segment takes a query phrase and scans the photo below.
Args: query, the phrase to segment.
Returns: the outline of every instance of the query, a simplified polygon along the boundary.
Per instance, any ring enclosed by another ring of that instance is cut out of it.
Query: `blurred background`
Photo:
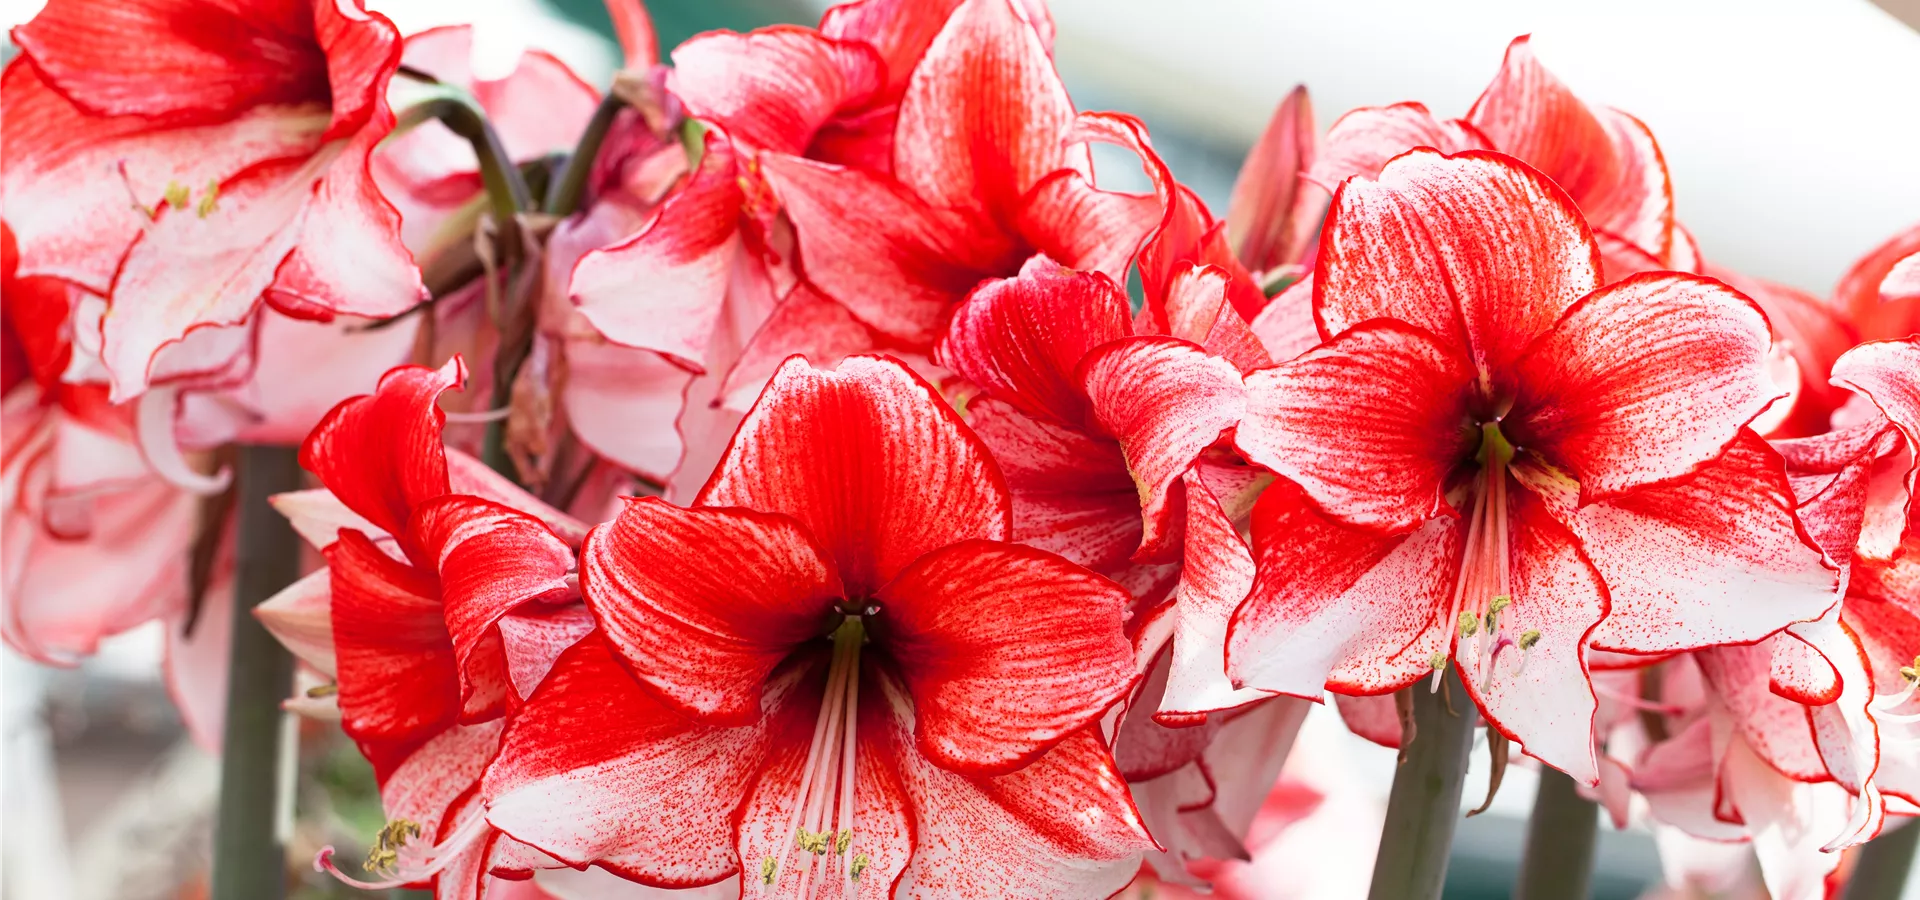
[[[1465,2],[1256,0],[1053,0],[1059,69],[1081,109],[1120,109],[1143,117],[1175,172],[1222,214],[1240,160],[1280,98],[1296,84],[1308,84],[1322,130],[1349,108],[1418,99],[1443,116],[1463,115],[1498,66],[1507,42],[1529,32],[1543,61],[1585,98],[1626,109],[1652,126],[1672,169],[1679,212],[1710,260],[1824,295],[1853,259],[1920,215],[1920,0],[1616,0],[1609,4],[1499,0]],[[0,779],[0,894],[19,899],[141,900],[198,896],[208,852],[218,763],[187,739],[158,678],[163,637],[158,623],[112,640],[98,657],[73,670],[45,670],[6,654],[0,687],[4,702],[4,777]],[[526,46],[551,50],[595,85],[605,86],[618,58],[600,0],[368,0],[410,32],[441,23],[474,22],[480,74],[503,75]],[[334,726],[303,725],[295,854],[332,842],[355,859],[382,822],[369,770]],[[1468,900],[1507,896],[1535,786],[1533,773],[1516,766],[1489,814],[1462,823],[1446,896]],[[1363,811],[1385,801],[1394,754],[1348,735],[1330,708],[1314,712],[1301,739],[1300,763],[1322,787],[1325,802]],[[664,47],[708,29],[816,22],[826,0],[649,0]],[[1638,898],[1660,880],[1660,862],[1648,833],[1603,831],[1593,896],[1599,900]],[[1319,863],[1352,869],[1343,882],[1365,885],[1372,836],[1335,830],[1320,836]],[[1100,173],[1108,185],[1147,190],[1132,161],[1114,156]],[[362,895],[315,875],[302,889],[301,900]],[[34,0],[0,0],[0,25],[12,27],[37,11]],[[1484,790],[1484,755],[1465,792],[1476,805]]]

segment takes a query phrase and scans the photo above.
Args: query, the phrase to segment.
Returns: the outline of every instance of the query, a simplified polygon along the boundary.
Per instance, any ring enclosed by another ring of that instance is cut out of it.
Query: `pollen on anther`
[[[773,856],[767,856],[762,859],[760,870],[760,877],[763,884],[771,886],[774,882],[778,867],[778,861]]]
[[[1540,631],[1536,629],[1528,629],[1521,634],[1518,640],[1518,644],[1523,651],[1532,649],[1539,641],[1542,635]]]
[[[854,856],[851,862],[849,873],[851,880],[858,881],[864,871],[870,864],[870,860],[866,853],[859,853]]]
[[[1474,636],[1478,630],[1478,618],[1468,611],[1461,611],[1458,620],[1458,633],[1462,638]]]

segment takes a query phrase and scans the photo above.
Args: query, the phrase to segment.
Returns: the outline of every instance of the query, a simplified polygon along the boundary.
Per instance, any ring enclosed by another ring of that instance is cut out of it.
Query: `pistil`
[[[1473,485],[1473,501],[1451,606],[1457,639],[1456,650],[1482,662],[1481,693],[1487,690],[1501,655],[1517,646],[1523,657],[1517,672],[1523,672],[1531,650],[1540,638],[1540,632],[1530,629],[1516,634],[1504,615],[1513,604],[1507,469],[1515,450],[1503,437],[1496,421],[1482,424],[1482,441],[1476,460],[1480,467]]]
[[[849,897],[867,862],[865,855],[854,851],[854,818],[857,759],[857,735],[860,648],[864,640],[863,618],[849,614],[832,635],[833,649],[820,709],[786,830],[793,835],[777,856],[763,857],[759,873],[761,885],[770,888],[778,884],[791,863],[801,865],[796,897],[829,896],[828,885],[838,882],[843,896]],[[803,861],[790,862],[795,849],[807,854]]]

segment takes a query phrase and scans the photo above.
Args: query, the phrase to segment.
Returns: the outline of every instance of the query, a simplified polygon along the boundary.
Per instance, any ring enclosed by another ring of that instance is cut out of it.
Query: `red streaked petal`
[[[1214,266],[1197,266],[1184,262],[1176,267],[1159,309],[1165,316],[1166,333],[1199,344],[1210,352],[1227,359],[1243,372],[1269,366],[1274,362],[1258,337],[1231,301],[1234,281],[1229,272]]]
[[[861,43],[839,41],[806,27],[774,26],[743,35],[726,32],[711,32],[694,37],[672,50],[673,67],[667,78],[667,90],[684,103],[689,114],[712,123],[746,147],[805,156],[816,132],[840,110],[859,107],[883,88],[887,77],[884,61],[872,47]]]
[[[1249,374],[1247,413],[1235,436],[1235,445],[1247,458],[1299,484],[1320,508],[1345,523],[1401,533],[1450,510],[1444,496],[1447,478],[1479,439],[1467,425],[1466,403],[1474,376],[1468,361],[1430,333],[1387,319],[1360,325],[1282,365]]]
[[[743,348],[733,368],[727,372],[721,391],[721,403],[729,409],[743,411],[751,406],[761,390],[786,359],[795,355],[803,356],[816,366],[833,366],[849,356],[876,349],[875,331],[856,318],[847,308],[803,281],[783,297]]]
[[[1010,0],[968,0],[954,11],[914,69],[901,103],[895,141],[894,173],[906,187],[935,207],[980,212],[1007,210],[1045,175],[1065,165],[1067,158],[1062,142],[1074,118],[1074,109],[1037,30]]]
[[[1249,152],[1235,181],[1226,219],[1228,236],[1241,262],[1253,271],[1268,271],[1283,265],[1299,264],[1306,254],[1308,237],[1318,225],[1316,211],[1303,208],[1308,188],[1301,179],[1305,172],[1313,168],[1318,150],[1312,106],[1305,85],[1297,86],[1277,106],[1265,130]]]
[[[902,876],[895,896],[932,898],[1039,897],[1103,900],[1121,889],[1134,875],[1140,853],[1153,845],[1108,750],[1092,728],[1073,733],[1029,766],[995,778],[968,778],[934,764],[911,746],[912,711],[902,688],[882,682],[894,719],[892,731],[901,782],[915,811],[913,859]]]
[[[28,60],[66,96],[97,116],[137,116],[174,123],[221,121],[254,106],[328,102],[328,56],[314,34],[315,10],[304,2],[271,2],[232,7],[175,0],[142,0],[103,10],[75,0],[50,3],[13,35]],[[383,32],[388,44],[397,51],[398,35],[383,19],[367,25]]]
[[[1119,288],[1103,275],[1069,271],[1044,256],[1036,256],[1023,267],[1020,277],[983,282],[954,312],[945,335],[935,349],[935,361],[983,388],[990,396],[1032,416],[1070,427],[1082,425],[1088,404],[1074,375],[1074,367],[1091,349],[1131,333],[1127,303]]]
[[[700,506],[731,506],[790,515],[801,523],[836,566],[850,596],[868,596],[923,553],[969,538],[1005,539],[1010,524],[1011,506],[1004,482],[985,448],[932,387],[896,361],[875,357],[851,357],[833,371],[817,370],[796,357],[782,366],[740,426],[727,453],[695,502]]]
[[[1509,517],[1512,604],[1498,616],[1502,638],[1515,642],[1503,644],[1487,633],[1473,639],[1455,637],[1453,656],[1462,680],[1491,725],[1521,744],[1526,752],[1591,787],[1598,784],[1599,772],[1594,752],[1594,719],[1597,703],[1585,661],[1589,634],[1608,612],[1607,588],[1574,534],[1547,512],[1543,503],[1525,490],[1511,494]],[[1528,632],[1538,632],[1538,640],[1529,651],[1516,643]],[[1487,640],[1487,653],[1479,653],[1480,640]]]
[[[462,697],[454,651],[434,578],[388,555],[359,532],[347,530],[325,552],[331,573],[331,616],[343,727],[354,739],[408,747],[455,723],[462,711]]]
[[[761,157],[763,169],[791,219],[801,246],[799,255],[808,279],[866,323],[887,334],[924,345],[935,339],[942,314],[986,273],[1008,269],[1006,238],[982,234],[949,211],[928,206],[893,183],[865,172],[769,153]]]
[[[1322,340],[1313,313],[1314,278],[1309,273],[1271,299],[1249,326],[1271,359],[1276,362],[1286,362],[1320,344]]]
[[[1416,147],[1428,147],[1449,154],[1478,149],[1493,149],[1493,145],[1477,130],[1463,120],[1437,120],[1422,103],[1405,102],[1383,107],[1362,107],[1344,114],[1330,127],[1307,177],[1331,192],[1349,177],[1377,178],[1388,161]]]
[[[1568,308],[1599,285],[1600,261],[1597,247],[1579,213],[1565,193],[1539,173],[1504,155],[1471,151],[1450,157],[1417,149],[1388,163],[1377,181],[1350,179],[1337,192],[1324,229],[1315,285],[1315,316],[1328,338],[1371,318],[1390,317],[1424,328],[1444,340],[1463,343],[1485,381],[1500,378],[1536,337],[1547,332]]]
[[[1834,366],[1833,375],[1835,383],[1851,388],[1867,396],[1905,438],[1909,452],[1909,467],[1904,478],[1908,494],[1906,534],[1920,534],[1920,337],[1897,341],[1881,341],[1865,343],[1847,352]]]
[[[1051,554],[1019,545],[967,540],[927,554],[914,561],[874,596],[881,608],[875,619],[876,638],[892,655],[915,702],[918,750],[940,766],[970,776],[1002,775],[1029,764],[1068,734],[1094,722],[1136,682],[1132,648],[1122,630],[1132,598],[1117,584]]]
[[[1072,269],[1104,274],[1118,283],[1124,283],[1129,262],[1162,213],[1158,202],[1152,195],[1136,195],[1099,189],[1077,170],[1059,169],[1047,176],[1025,196],[1009,225],[1028,244]]]
[[[1800,643],[1791,637],[1774,637],[1754,645],[1726,645],[1700,651],[1694,656],[1704,677],[1750,749],[1783,776],[1801,781],[1826,780],[1829,776],[1816,747],[1807,707],[1769,691],[1770,658],[1776,645],[1785,642]]]
[[[1234,688],[1226,673],[1226,642],[1230,618],[1255,585],[1256,562],[1215,495],[1195,470],[1184,475],[1187,505],[1183,563],[1177,594],[1172,643],[1172,666],[1157,714],[1188,715],[1235,708],[1270,696],[1266,691]]]
[[[1573,510],[1571,491],[1562,481],[1557,486],[1528,465],[1515,465],[1522,482],[1542,493],[1557,515],[1572,528],[1607,584],[1612,612],[1591,638],[1597,648],[1634,653],[1660,653],[1726,643],[1751,642],[1797,622],[1816,618],[1836,602],[1836,575],[1793,514],[1794,502],[1779,456],[1757,437],[1745,431],[1725,455],[1682,483],[1645,489],[1618,499]]]
[[[630,498],[617,519],[593,530],[581,555],[582,590],[615,653],[639,679],[684,715],[715,725],[747,724],[760,714],[763,689],[769,674],[803,641],[826,633],[833,603],[843,594],[837,576],[804,530],[789,517],[728,508],[682,509],[655,498]]]
[[[1107,574],[1124,565],[1141,542],[1142,530],[1138,494],[1117,442],[1031,418],[987,396],[968,402],[968,423],[992,452],[1007,481],[1013,504],[1012,539]]]
[[[1510,43],[1500,71],[1476,101],[1468,118],[1495,146],[1545,173],[1569,193],[1593,226],[1623,238],[1665,263],[1673,241],[1673,201],[1665,162],[1648,128],[1636,119],[1614,110],[1590,106],[1578,98],[1537,60],[1525,35]]]
[[[1642,487],[1682,477],[1715,459],[1778,394],[1764,366],[1771,340],[1767,320],[1751,300],[1717,282],[1691,276],[1647,274],[1616,283],[1581,301],[1513,366],[1518,397],[1501,425],[1509,440],[1568,470],[1579,482],[1582,504],[1618,497]]]
[[[367,128],[356,133],[313,186],[291,252],[278,262],[267,296],[277,307],[380,318],[397,315],[431,298],[410,251],[402,242],[401,215],[376,184],[370,169],[370,156],[385,135],[384,129]]]
[[[721,314],[736,256],[740,251],[741,188],[736,153],[724,134],[710,130],[698,171],[686,186],[663,203],[655,217],[630,238],[584,255],[575,267],[567,289],[582,313],[608,339],[627,346],[658,351],[697,368],[705,365],[709,345]]]
[[[572,550],[534,517],[489,501],[462,495],[447,495],[416,508],[407,529],[414,543],[437,567],[445,626],[453,642],[463,701],[462,721],[471,722],[501,714],[510,684],[506,657],[496,625],[501,617],[531,602],[564,600],[570,592],[566,578],[573,561]]]
[[[763,756],[765,739],[763,726],[723,729],[698,726],[657,701],[628,674],[604,639],[591,634],[567,650],[511,724],[483,784],[491,825],[577,868],[596,862],[627,878],[657,887],[692,887],[717,881],[737,872],[731,818]]]
[[[1435,518],[1406,535],[1391,536],[1346,526],[1321,514],[1299,489],[1282,480],[1269,487],[1254,506],[1252,532],[1258,574],[1249,595],[1232,616],[1227,639],[1227,670],[1234,684],[1312,699],[1320,698],[1324,687],[1344,693],[1384,693],[1403,687],[1430,671],[1432,655],[1446,651],[1452,623],[1445,620],[1465,529],[1453,518]]]
[[[1135,337],[1103,345],[1080,362],[1077,375],[1086,393],[1095,421],[1119,442],[1138,493],[1145,532],[1137,556],[1140,562],[1178,552],[1170,543],[1177,534],[1177,509],[1169,502],[1177,481],[1202,453],[1243,418],[1248,396],[1239,372],[1231,363],[1183,340],[1157,337]]]
[[[1837,311],[1858,330],[1860,337],[1870,340],[1902,338],[1920,331],[1920,297],[1905,297],[1884,292],[1883,287],[1895,269],[1920,250],[1920,224],[1915,224],[1885,241],[1853,264],[1836,285],[1833,296]]]
[[[300,449],[300,465],[310,471],[349,508],[389,534],[401,535],[414,507],[449,491],[446,457],[441,437],[446,415],[435,405],[443,391],[463,387],[466,375],[464,364],[457,355],[438,370],[417,366],[399,366],[382,377],[374,394],[345,399],[317,424]]]
[[[616,37],[622,51],[626,68],[636,70],[646,70],[658,65],[660,56],[656,28],[642,0],[608,0],[605,5],[611,19]]]

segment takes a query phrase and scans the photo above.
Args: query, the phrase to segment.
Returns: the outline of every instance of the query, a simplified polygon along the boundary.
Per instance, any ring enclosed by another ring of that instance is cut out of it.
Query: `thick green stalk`
[[[1920,827],[1910,822],[1889,829],[1873,840],[1860,847],[1855,867],[1844,888],[1843,900],[1895,900],[1901,896],[1920,840]]]
[[[238,454],[237,566],[218,812],[214,846],[212,900],[276,900],[284,895],[287,871],[285,849],[276,838],[275,815],[283,701],[292,689],[292,658],[252,615],[254,607],[292,582],[298,577],[299,543],[289,523],[267,503],[269,496],[301,487],[300,471],[295,448],[242,446]]]
[[[1596,804],[1580,795],[1574,779],[1557,770],[1542,765],[1539,787],[1529,825],[1514,900],[1584,900],[1588,897],[1599,818]]]
[[[585,196],[586,186],[601,146],[617,114],[626,104],[617,94],[610,92],[601,102],[556,179],[552,183],[544,199],[543,212],[559,217],[565,217],[580,208]]]
[[[430,119],[437,119],[472,145],[478,159],[482,181],[498,226],[503,229],[510,228],[519,213],[533,208],[533,199],[523,176],[509,155],[498,135],[475,100],[455,88],[442,88],[406,108],[399,117],[399,129],[405,129]]]
[[[1439,900],[1455,829],[1461,818],[1460,802],[1477,713],[1456,673],[1449,667],[1440,693],[1431,692],[1425,680],[1411,687],[1416,736],[1403,750],[1405,758],[1396,771],[1371,882],[1370,900]]]

